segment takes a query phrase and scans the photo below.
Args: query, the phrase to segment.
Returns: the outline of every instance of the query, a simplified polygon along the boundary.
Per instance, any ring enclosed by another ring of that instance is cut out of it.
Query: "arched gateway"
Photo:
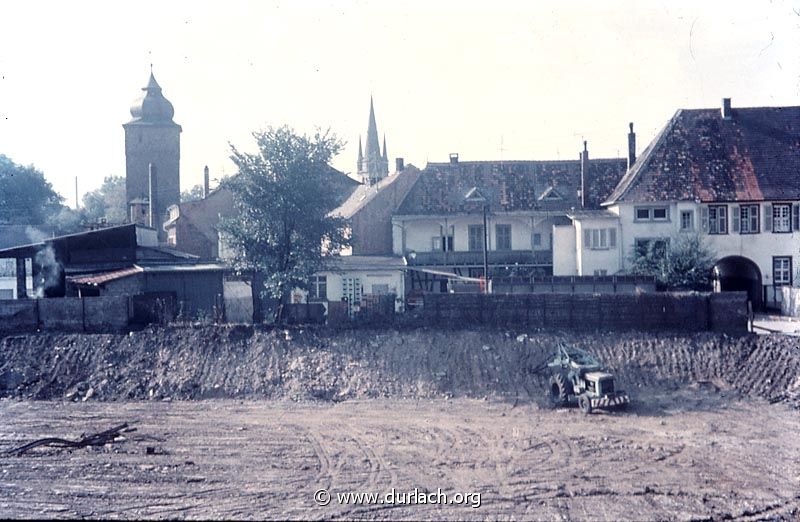
[[[714,290],[719,292],[726,291],[746,291],[754,309],[761,309],[763,305],[762,286],[762,278],[760,268],[751,260],[741,256],[729,256],[721,259],[715,264],[713,268]]]

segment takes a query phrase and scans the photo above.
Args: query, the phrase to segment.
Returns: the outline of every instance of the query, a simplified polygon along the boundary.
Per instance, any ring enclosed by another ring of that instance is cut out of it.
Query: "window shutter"
[[[584,247],[586,248],[590,248],[591,246],[591,230],[589,229],[584,229]]]
[[[709,210],[707,206],[703,206],[701,209],[701,230],[707,233],[709,230]]]
[[[792,207],[793,214],[792,215],[793,230],[796,231],[800,230],[800,204],[794,203]]]
[[[772,205],[768,203],[764,205],[765,212],[764,219],[764,232],[772,232]]]
[[[732,220],[732,232],[737,234],[740,230],[740,207],[735,205],[731,206]]]
[[[616,248],[616,230],[615,228],[611,228],[609,229],[608,230],[608,244],[609,248]]]

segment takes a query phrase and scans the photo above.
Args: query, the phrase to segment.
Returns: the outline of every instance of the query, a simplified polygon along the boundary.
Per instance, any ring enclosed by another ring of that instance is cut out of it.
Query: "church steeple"
[[[370,108],[366,141],[364,150],[362,155],[360,138],[359,141],[359,167],[358,172],[361,177],[363,182],[369,184],[375,183],[388,175],[388,159],[386,155],[385,134],[384,141],[383,154],[381,152],[375,115],[373,99],[370,96]]]
[[[359,134],[359,142],[358,157],[357,168],[357,172],[360,172],[362,168],[363,159],[362,144],[361,136]]]

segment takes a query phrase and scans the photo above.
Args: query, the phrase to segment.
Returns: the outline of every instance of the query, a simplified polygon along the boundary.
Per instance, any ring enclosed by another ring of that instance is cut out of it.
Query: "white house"
[[[485,261],[492,278],[507,276],[544,276],[558,274],[563,255],[554,251],[554,240],[561,226],[570,224],[568,214],[578,209],[592,209],[603,214],[600,204],[611,192],[625,172],[626,159],[590,159],[585,147],[578,160],[554,161],[460,161],[457,154],[452,154],[449,163],[428,163],[392,217],[393,253],[406,258],[410,268],[410,291],[447,291],[447,274],[480,278],[484,273],[484,241],[487,247]]]
[[[558,266],[570,268],[561,273],[581,275],[624,272],[636,250],[655,242],[655,246],[665,245],[685,234],[700,234],[717,259],[714,273],[718,290],[747,290],[756,305],[777,306],[780,300],[780,286],[794,284],[800,241],[800,107],[731,108],[730,99],[724,99],[722,109],[678,110],[625,175],[603,205],[604,213],[574,212],[569,226],[555,228],[556,246]],[[573,254],[567,246],[575,245]]]

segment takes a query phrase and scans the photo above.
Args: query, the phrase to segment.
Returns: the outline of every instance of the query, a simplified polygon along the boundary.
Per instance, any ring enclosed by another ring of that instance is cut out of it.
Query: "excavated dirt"
[[[532,372],[552,355],[555,344],[562,341],[588,349],[617,374],[618,386],[632,391],[674,389],[684,385],[709,386],[775,402],[789,401],[796,405],[800,396],[800,339],[781,335],[732,337],[714,334],[683,335],[659,335],[638,333],[576,334],[517,332],[491,330],[441,331],[432,329],[331,331],[327,330],[257,330],[245,327],[171,327],[114,335],[49,334],[5,337],[0,343],[0,397],[85,400],[244,398],[341,400],[382,397],[400,398],[509,397],[521,400],[539,399],[549,375]]]
[[[398,331],[257,330],[241,327],[173,327],[116,335],[41,334],[0,339],[0,430],[0,518],[297,519],[557,520],[797,520],[800,514],[800,339],[786,336],[658,335],[636,333],[587,335],[494,330],[444,331],[429,329]],[[628,412],[582,414],[575,408],[552,410],[540,400],[546,388],[547,374],[534,373],[559,341],[573,343],[596,354],[617,375],[618,387],[629,390],[634,400]],[[42,437],[78,438],[125,422],[131,422],[138,430],[107,446],[77,449],[40,448],[16,457],[2,452]],[[463,504],[419,503],[420,494],[440,490],[451,500],[457,493],[468,498]],[[345,501],[337,495],[351,493],[377,494],[376,503]],[[326,506],[314,501],[314,493],[324,488],[332,497]],[[405,503],[388,501],[404,494]]]

